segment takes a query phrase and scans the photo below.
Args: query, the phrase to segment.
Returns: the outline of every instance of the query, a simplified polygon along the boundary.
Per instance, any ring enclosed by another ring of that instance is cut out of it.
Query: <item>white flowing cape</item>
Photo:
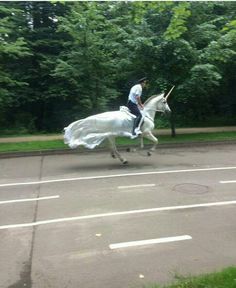
[[[132,137],[132,132],[133,121],[135,117],[134,115],[128,112],[128,107],[122,106],[119,111],[107,112],[91,116],[84,119],[73,122],[68,127],[64,128],[64,143],[69,145],[70,148],[76,148],[81,145],[82,145],[90,149],[94,148],[103,142],[107,137],[112,136],[121,136]]]

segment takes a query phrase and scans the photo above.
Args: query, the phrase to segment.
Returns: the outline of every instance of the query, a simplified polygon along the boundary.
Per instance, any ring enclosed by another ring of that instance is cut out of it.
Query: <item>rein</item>
[[[157,112],[160,112],[164,113],[164,111],[163,110],[153,109],[149,109],[149,110]]]
[[[153,120],[149,115],[148,116],[145,112],[143,116],[145,119],[145,117],[152,121],[153,122],[154,122],[154,118]],[[147,110],[158,112],[164,113],[164,111],[156,109],[149,109]]]

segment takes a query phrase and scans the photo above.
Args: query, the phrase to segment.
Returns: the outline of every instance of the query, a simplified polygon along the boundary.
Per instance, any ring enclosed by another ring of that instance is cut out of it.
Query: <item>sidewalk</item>
[[[59,140],[63,140],[63,135],[61,134],[57,134],[53,135],[40,135],[26,136],[10,137],[6,137],[0,138],[0,143],[12,143],[21,142],[38,141]],[[229,127],[217,127],[197,128],[176,128],[176,134],[183,134],[198,133],[219,132],[236,132],[236,126],[233,126]],[[159,135],[170,135],[172,130],[168,129],[160,129],[154,131],[154,134]]]

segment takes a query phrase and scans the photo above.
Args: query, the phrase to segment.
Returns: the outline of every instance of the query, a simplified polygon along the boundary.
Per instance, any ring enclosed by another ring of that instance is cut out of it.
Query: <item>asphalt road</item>
[[[230,265],[236,265],[236,145],[217,145],[217,146],[175,148],[160,148],[150,157],[146,157],[144,153],[125,153],[125,157],[129,160],[129,165],[123,165],[117,160],[110,158],[109,154],[104,152],[96,153],[29,157],[21,158],[0,159],[0,288],[20,288],[24,287],[43,288],[139,288],[154,282],[161,284],[172,282],[176,275],[193,275],[215,271]]]

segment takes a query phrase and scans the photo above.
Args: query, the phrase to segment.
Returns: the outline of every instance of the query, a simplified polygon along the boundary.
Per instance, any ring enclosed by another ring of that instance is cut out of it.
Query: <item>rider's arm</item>
[[[143,110],[143,105],[141,101],[141,98],[142,97],[138,96],[136,98],[138,102],[138,104]]]

